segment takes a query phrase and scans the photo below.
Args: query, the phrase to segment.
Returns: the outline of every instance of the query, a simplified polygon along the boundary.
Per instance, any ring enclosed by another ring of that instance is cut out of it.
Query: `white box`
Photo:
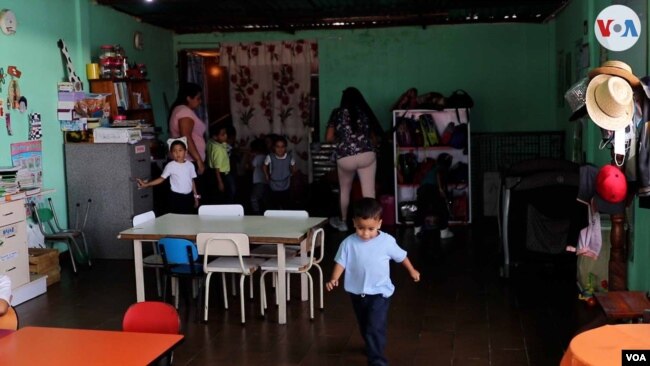
[[[136,128],[103,128],[102,127],[93,129],[94,143],[125,143],[134,144],[142,140],[141,130]]]

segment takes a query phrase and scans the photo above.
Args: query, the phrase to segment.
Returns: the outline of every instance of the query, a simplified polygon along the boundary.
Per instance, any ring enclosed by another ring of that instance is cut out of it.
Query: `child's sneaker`
[[[331,219],[330,217],[329,223],[330,225],[338,230],[343,232],[348,231],[348,229],[347,224],[338,217],[332,217]]]
[[[448,228],[447,228],[440,230],[440,238],[443,239],[450,239],[454,237],[454,233]]]

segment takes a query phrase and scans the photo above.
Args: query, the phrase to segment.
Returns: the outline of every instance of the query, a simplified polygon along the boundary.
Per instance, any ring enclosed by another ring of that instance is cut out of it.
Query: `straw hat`
[[[626,127],[632,120],[634,112],[634,105],[633,92],[631,86],[625,79],[615,76],[605,74],[601,74],[594,77],[590,82],[587,88],[586,103],[588,113],[591,119],[599,126],[605,129],[614,131]]]
[[[634,75],[630,66],[621,61],[611,60],[605,62],[599,67],[590,70],[588,74],[589,78],[593,78],[598,75],[603,74],[618,76],[623,78],[629,82],[632,87],[638,87],[642,85],[639,78]]]

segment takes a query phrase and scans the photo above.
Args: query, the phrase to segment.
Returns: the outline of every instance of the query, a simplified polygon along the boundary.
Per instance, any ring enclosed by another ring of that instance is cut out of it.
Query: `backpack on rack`
[[[415,176],[417,172],[418,166],[417,156],[414,153],[410,152],[405,154],[400,154],[398,157],[398,162],[397,166],[402,180],[401,184],[414,184]]]
[[[469,168],[467,163],[463,162],[457,162],[450,168],[448,178],[449,183],[458,185],[467,184],[469,180]]]
[[[419,118],[420,125],[423,135],[423,147],[431,147],[439,145],[439,138],[438,133],[435,122],[433,118],[430,114],[422,114]]]
[[[467,123],[461,123],[454,126],[453,132],[451,138],[448,145],[456,149],[466,149],[468,144],[468,127]]]
[[[414,145],[413,133],[412,129],[413,125],[413,119],[408,117],[397,117],[396,122],[395,129],[397,145],[401,147],[413,147]]]
[[[397,101],[393,106],[392,110],[402,110],[415,109],[418,104],[418,92],[416,88],[410,88],[402,94]]]
[[[449,146],[452,138],[454,129],[455,127],[455,123],[453,122],[449,122],[443,131],[439,141],[441,145],[448,146]]]

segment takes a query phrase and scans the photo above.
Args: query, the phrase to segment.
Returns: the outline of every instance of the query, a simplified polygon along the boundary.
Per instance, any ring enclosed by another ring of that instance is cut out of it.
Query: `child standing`
[[[230,179],[232,178],[230,161],[228,154],[228,141],[227,125],[219,123],[212,127],[210,133],[212,138],[208,141],[207,152],[207,164],[211,171],[207,174],[212,174],[216,179],[210,177],[208,181],[212,183],[207,190],[213,192],[219,192],[216,194],[211,194],[211,201],[218,203],[234,203],[234,196]]]
[[[390,260],[403,264],[415,282],[420,281],[420,274],[412,265],[405,251],[398,246],[394,238],[390,235],[380,231],[382,210],[380,203],[375,198],[363,198],[354,205],[353,214],[353,221],[356,232],[343,240],[335,257],[335,265],[330,281],[326,282],[326,287],[329,292],[339,285],[339,279],[345,270],[344,288],[350,295],[360,331],[366,345],[366,351],[369,365],[388,365],[384,352],[386,341],[387,318],[391,296],[395,288],[391,281],[389,264]]]
[[[251,200],[251,208],[254,214],[261,214],[264,210],[266,205],[265,203],[268,189],[268,185],[265,176],[263,168],[267,153],[266,144],[264,140],[260,139],[256,139],[251,142],[251,159],[250,163],[252,168],[252,185],[250,202]]]
[[[446,153],[441,153],[436,159],[435,164],[426,174],[417,190],[417,211],[415,221],[414,234],[419,235],[425,223],[425,220],[428,215],[436,216],[438,220],[437,224],[440,230],[440,239],[450,239],[454,237],[453,233],[449,228],[448,221],[449,217],[448,198],[448,180],[449,170],[453,159],[452,156]]]
[[[282,136],[278,136],[274,142],[273,147],[273,152],[266,157],[263,168],[266,180],[269,184],[270,191],[270,200],[273,209],[288,209],[287,203],[290,201],[289,190],[291,177],[295,171],[295,162],[291,154],[287,152],[287,142],[286,138]]]
[[[197,176],[194,166],[191,162],[185,160],[187,152],[187,145],[185,136],[177,139],[169,139],[168,142],[173,160],[166,165],[160,177],[148,182],[138,178],[137,183],[139,188],[146,188],[161,184],[170,177],[170,181],[171,189],[169,199],[169,205],[171,213],[184,214],[194,214],[201,198],[198,194],[194,180]]]

